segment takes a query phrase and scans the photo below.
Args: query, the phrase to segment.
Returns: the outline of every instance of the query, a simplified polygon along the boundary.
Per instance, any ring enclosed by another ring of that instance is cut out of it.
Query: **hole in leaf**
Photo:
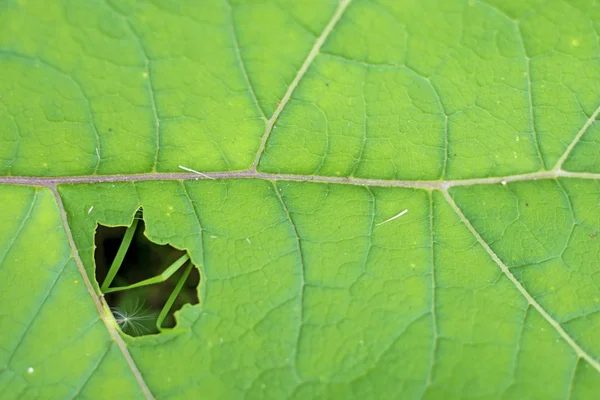
[[[197,289],[200,279],[198,270],[191,262],[186,252],[174,248],[168,245],[160,245],[150,241],[144,234],[145,224],[139,211],[132,227],[109,227],[98,224],[95,236],[95,248],[96,279],[112,312],[115,319],[124,333],[135,336],[159,333],[161,329],[175,328],[174,313],[185,305],[198,303]]]

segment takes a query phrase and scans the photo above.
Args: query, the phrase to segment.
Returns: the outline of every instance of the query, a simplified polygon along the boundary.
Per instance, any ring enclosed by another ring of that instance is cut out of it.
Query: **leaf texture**
[[[600,110],[600,68],[598,42],[600,7],[591,0],[563,1],[435,1],[350,0],[161,2],[114,0],[83,2],[4,0],[0,6],[0,200],[0,390],[3,398],[298,398],[594,398],[600,391],[600,342],[598,338],[600,294],[600,134],[596,120]],[[141,205],[149,240],[186,250],[200,271],[199,304],[177,312],[178,328],[155,336],[132,338],[120,333],[94,279],[94,235],[97,225],[129,225]]]

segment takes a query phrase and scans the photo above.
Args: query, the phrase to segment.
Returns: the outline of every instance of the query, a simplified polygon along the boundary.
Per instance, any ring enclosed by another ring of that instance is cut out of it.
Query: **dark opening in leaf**
[[[160,245],[152,242],[144,235],[145,227],[141,212],[137,212],[136,219],[131,227],[108,227],[100,225],[96,229],[95,248],[96,279],[115,318],[124,333],[135,336],[159,333],[161,329],[175,328],[174,313],[186,304],[198,304],[197,288],[200,278],[198,270],[191,262],[186,253],[167,245]]]

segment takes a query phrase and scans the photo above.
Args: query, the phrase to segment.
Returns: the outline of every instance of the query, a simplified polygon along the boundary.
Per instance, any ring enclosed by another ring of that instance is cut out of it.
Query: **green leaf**
[[[79,2],[28,0],[3,0],[0,4],[0,280],[0,389],[1,398],[416,398],[595,398],[600,391],[600,164],[600,52],[598,48],[600,6],[591,1],[423,0],[184,1],[160,2],[117,0]],[[160,334],[133,338],[121,333],[94,278],[94,235],[97,224],[130,226],[138,208],[144,207],[145,235],[154,242],[186,250],[201,275],[198,306],[186,306],[176,314],[177,328]]]

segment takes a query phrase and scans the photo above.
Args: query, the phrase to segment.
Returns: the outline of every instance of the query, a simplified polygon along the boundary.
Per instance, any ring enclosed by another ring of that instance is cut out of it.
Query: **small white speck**
[[[34,369],[33,367],[29,367],[27,370],[28,375],[29,374],[33,374],[34,373]]]
[[[375,225],[375,226],[379,226],[396,219],[402,216],[408,212],[408,209],[406,209],[404,210],[392,217],[380,223]]]
[[[87,214],[89,215],[92,211],[94,207],[93,204],[88,210]]]
[[[507,183],[504,179],[502,182],[501,180],[501,184],[505,186],[507,185]]]
[[[248,238],[246,238],[246,241],[250,244],[251,244],[251,240]]]
[[[210,238],[213,239],[217,238],[217,236],[211,235]]]
[[[209,179],[213,179],[214,180],[215,178],[209,176],[203,173],[197,171],[190,168],[185,167],[181,165],[180,165],[177,167],[186,171],[194,173],[201,176]]]

